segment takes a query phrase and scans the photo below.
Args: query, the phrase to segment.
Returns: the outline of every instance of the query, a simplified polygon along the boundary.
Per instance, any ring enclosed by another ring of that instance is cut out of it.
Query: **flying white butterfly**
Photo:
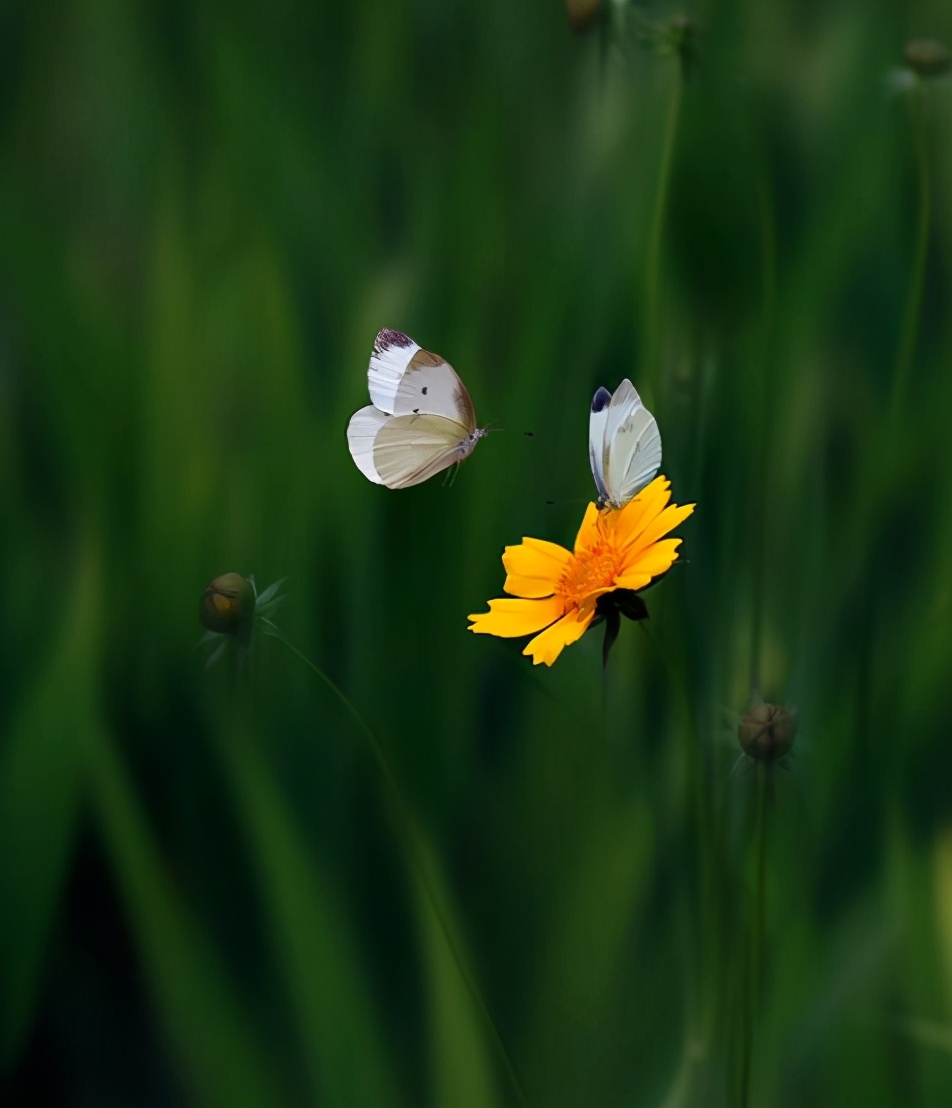
[[[359,470],[371,481],[393,488],[405,488],[419,483],[467,457],[487,431],[476,427],[474,407],[468,392],[452,367],[440,356],[425,350],[403,333],[385,328],[376,335],[368,371],[368,388],[373,403],[352,415],[347,431],[349,449]]]
[[[592,399],[590,418],[589,439],[591,469],[599,494],[599,507],[621,508],[653,479],[660,467],[662,455],[661,439],[656,420],[646,409],[630,380],[624,379],[613,394],[601,386]]]

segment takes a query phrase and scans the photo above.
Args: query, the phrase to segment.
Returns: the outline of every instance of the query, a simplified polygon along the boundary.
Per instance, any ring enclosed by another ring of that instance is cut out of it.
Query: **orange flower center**
[[[557,594],[564,598],[568,604],[578,606],[596,590],[611,587],[618,571],[618,553],[609,543],[600,543],[573,556],[564,571],[556,588]]]

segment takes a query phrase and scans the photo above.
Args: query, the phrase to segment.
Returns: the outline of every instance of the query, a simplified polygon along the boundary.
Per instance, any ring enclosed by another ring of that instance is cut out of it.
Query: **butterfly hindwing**
[[[379,431],[390,417],[370,404],[353,414],[349,422],[347,431],[348,445],[355,463],[360,471],[372,482],[380,484],[384,482],[374,463],[373,455],[375,440]]]
[[[472,448],[466,428],[455,421],[438,415],[411,414],[390,417],[378,431],[374,442],[373,463],[384,484],[392,488],[404,488],[420,483],[467,456]]]

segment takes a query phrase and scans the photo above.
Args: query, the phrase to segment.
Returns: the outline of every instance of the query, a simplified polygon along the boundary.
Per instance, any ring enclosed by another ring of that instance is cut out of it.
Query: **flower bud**
[[[743,718],[738,728],[738,738],[743,751],[751,757],[768,763],[783,757],[791,750],[796,734],[796,715],[782,706],[762,703],[751,708]]]
[[[567,15],[574,31],[580,34],[586,31],[594,21],[604,0],[566,0]]]
[[[698,61],[698,36],[696,24],[687,15],[678,15],[669,20],[663,29],[662,42],[679,57],[683,78],[687,80],[693,75]]]
[[[942,43],[936,40],[928,39],[912,40],[907,44],[904,51],[904,56],[906,63],[913,72],[921,78],[927,78],[939,76],[948,71],[952,62],[949,49]]]
[[[207,630],[244,639],[249,635],[256,606],[255,591],[250,581],[237,573],[227,573],[216,578],[205,588],[200,609],[200,621]]]

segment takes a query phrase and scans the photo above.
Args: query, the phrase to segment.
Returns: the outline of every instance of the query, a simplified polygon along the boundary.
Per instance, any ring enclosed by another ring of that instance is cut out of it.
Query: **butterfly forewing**
[[[460,423],[471,433],[476,427],[474,407],[467,390],[453,368],[440,356],[419,348],[408,365],[398,387],[393,410],[395,415],[410,414],[425,414],[442,416]]]
[[[640,398],[629,379],[625,379],[619,385],[612,396],[608,409],[603,446],[603,472],[606,476],[607,484],[612,450],[612,445],[622,425],[636,406],[640,405]]]
[[[604,474],[605,435],[608,419],[608,409],[611,399],[611,393],[603,387],[599,387],[593,398],[590,413],[589,442],[590,464],[600,499],[607,500],[608,494],[605,487]]]
[[[376,335],[368,369],[368,388],[371,400],[378,409],[389,414],[393,413],[399,386],[408,366],[420,348],[410,337],[401,332],[389,329],[382,329]]]

